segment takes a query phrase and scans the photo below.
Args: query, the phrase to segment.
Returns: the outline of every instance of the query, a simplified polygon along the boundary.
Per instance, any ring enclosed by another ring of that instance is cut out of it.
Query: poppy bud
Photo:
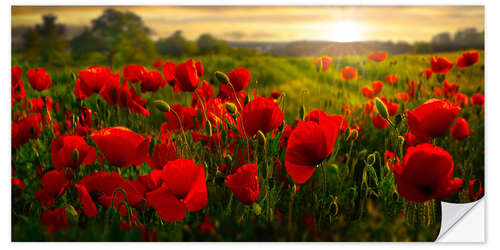
[[[260,129],[255,135],[256,138],[260,146],[261,145],[265,145],[266,143],[266,138],[262,131]]]
[[[376,158],[375,154],[370,154],[367,159],[367,164],[371,166],[375,163],[376,159]]]
[[[215,77],[216,77],[218,81],[224,84],[228,84],[230,81],[228,76],[224,73],[220,71],[216,71],[215,73]]]
[[[348,136],[344,139],[347,141],[349,141],[351,133],[351,129],[349,128],[347,128],[345,132],[347,135]]]
[[[234,103],[226,102],[225,105],[227,111],[231,114],[235,114],[237,112],[237,108],[235,104]]]
[[[75,148],[72,153],[72,159],[75,164],[78,160],[79,158],[79,153],[77,149]]]
[[[159,111],[164,112],[170,112],[171,108],[170,108],[169,104],[164,101],[160,100],[156,100],[154,101],[153,102],[153,103]]]
[[[388,110],[385,104],[381,99],[377,97],[375,101],[376,107],[378,112],[383,118],[387,120],[388,118]]]
[[[358,136],[358,130],[354,129],[352,129],[350,130],[349,139],[354,141],[357,140]]]
[[[65,213],[68,224],[73,225],[77,225],[78,223],[78,214],[73,206],[69,205],[65,208]]]

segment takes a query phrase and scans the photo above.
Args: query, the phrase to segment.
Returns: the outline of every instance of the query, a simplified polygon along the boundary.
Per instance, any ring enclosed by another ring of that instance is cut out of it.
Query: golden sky
[[[453,33],[460,29],[467,27],[473,27],[479,30],[484,30],[484,8],[480,6],[235,6],[229,7],[215,6],[120,6],[112,8],[131,11],[142,17],[145,23],[155,31],[153,39],[168,36],[176,30],[182,30],[185,37],[191,40],[196,39],[200,34],[209,33],[221,39],[236,41],[273,41],[318,40],[346,41],[355,40],[378,40],[407,41],[430,40],[433,35],[442,32],[448,32]],[[107,6],[12,6],[12,27],[31,25],[41,23],[41,14],[51,13],[58,16],[58,22],[73,26],[90,25],[91,21],[100,15]]]

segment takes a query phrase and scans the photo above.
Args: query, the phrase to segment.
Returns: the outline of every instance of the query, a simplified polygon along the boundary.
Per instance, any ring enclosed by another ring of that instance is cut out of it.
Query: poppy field
[[[469,50],[449,53],[395,55],[377,51],[361,56],[302,58],[289,58],[260,55],[243,58],[237,56],[209,55],[196,58],[162,58],[147,65],[129,64],[114,68],[95,65],[82,65],[78,67],[52,68],[13,58],[11,79],[12,173],[12,241],[434,241],[440,230],[440,201],[463,203],[475,201],[484,195],[484,51]]]

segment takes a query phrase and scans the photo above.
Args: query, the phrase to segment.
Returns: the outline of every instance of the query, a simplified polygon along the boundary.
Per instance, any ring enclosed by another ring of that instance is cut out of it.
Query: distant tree
[[[433,52],[433,48],[432,44],[428,42],[424,42],[420,41],[421,42],[415,42],[413,46],[414,52],[417,53],[429,53]]]
[[[28,29],[22,36],[22,49],[25,59],[30,60],[38,59],[43,63],[62,61],[66,55],[67,42],[64,38],[65,32],[65,26],[61,24],[56,24],[57,16],[50,14],[42,15],[43,22],[41,25],[37,25],[33,28]]]
[[[456,32],[454,36],[454,41],[459,44],[474,44],[484,42],[484,32],[482,33],[478,32],[475,28],[466,28]]]
[[[432,37],[431,42],[434,44],[448,44],[452,42],[451,36],[450,33],[446,32],[442,32],[444,33],[440,33]]]
[[[161,55],[169,56],[180,57],[184,55],[191,55],[197,52],[197,48],[196,44],[185,39],[182,35],[182,31],[176,30],[171,36],[166,38],[160,39],[156,42],[156,47],[158,51]]]
[[[75,37],[71,42],[71,49],[77,57],[83,54],[95,51],[104,53],[107,58],[108,66],[112,69],[117,56],[126,60],[136,60],[139,58],[152,58],[156,53],[153,41],[148,37],[152,32],[143,22],[141,18],[135,14],[129,11],[121,12],[114,9],[105,9],[102,15],[92,21],[92,27],[86,30],[81,34]]]
[[[197,43],[199,50],[199,52],[202,54],[219,53],[229,48],[228,44],[225,41],[217,39],[210,34],[203,34],[197,39]]]

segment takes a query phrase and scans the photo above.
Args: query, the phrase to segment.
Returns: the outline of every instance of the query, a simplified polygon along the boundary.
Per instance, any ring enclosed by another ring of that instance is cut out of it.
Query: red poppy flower
[[[167,144],[168,143],[164,143],[157,145],[155,145],[154,149],[153,154],[152,156],[147,158],[146,161],[148,165],[155,169],[161,169],[170,161],[177,160],[180,156],[177,151],[177,148],[175,142],[170,142]]]
[[[108,80],[108,79],[112,74],[108,68],[100,66],[90,66],[85,70],[78,73],[79,78],[77,80],[75,84],[75,96],[78,98],[86,98],[90,97],[94,93],[98,93]]]
[[[316,109],[313,109],[315,110],[311,110],[304,118],[304,121],[313,121],[319,124],[324,120],[328,119],[329,120],[333,122],[339,128],[342,133],[344,133],[348,127],[349,127],[348,122],[343,116],[339,115],[328,115],[325,111]]]
[[[94,162],[96,155],[96,150],[92,147],[87,144],[83,138],[79,136],[74,136],[68,135],[66,136],[60,136],[52,140],[51,147],[51,156],[52,162],[55,168],[59,170],[65,168],[75,168],[81,165],[86,165],[91,164]]]
[[[13,105],[19,101],[21,99],[27,98],[26,97],[26,93],[24,87],[24,82],[20,80],[20,79],[22,75],[22,68],[18,66],[14,66],[13,68],[12,66],[11,88],[11,105]]]
[[[378,95],[382,90],[383,86],[383,82],[379,81],[375,81],[371,83],[373,90],[375,95]]]
[[[286,148],[288,143],[288,140],[293,130],[292,126],[286,125],[284,129],[280,138],[280,147],[282,148]]]
[[[443,85],[443,91],[445,96],[449,98],[452,97],[457,93],[458,83],[449,83],[448,80],[444,80]]]
[[[257,97],[244,106],[241,112],[241,116],[244,124],[244,128],[247,136],[251,137],[256,134],[260,130],[264,134],[277,128],[281,125],[284,119],[284,114],[276,103],[271,100],[267,98],[261,97]],[[241,124],[239,124],[240,130],[241,128]],[[238,122],[240,121],[238,118]]]
[[[18,186],[20,189],[24,190],[24,182],[21,180],[17,178],[13,177],[12,178],[11,180],[13,188],[14,186]]]
[[[375,97],[374,92],[369,86],[366,86],[362,87],[362,93],[364,97],[371,99]]]
[[[139,175],[138,178],[132,181],[131,182],[137,191],[144,195],[145,195],[149,192],[153,191],[161,186],[162,180],[161,182],[162,170],[157,169],[153,169],[149,174],[143,175]]]
[[[130,99],[127,99],[127,106],[131,112],[138,114],[141,114],[145,116],[149,116],[150,115],[150,111],[146,109],[147,100],[144,99],[139,96],[136,91],[134,85],[132,85],[130,89]]]
[[[162,72],[166,81],[170,84],[168,85],[174,86],[175,84],[175,78],[174,76],[175,70],[177,66],[175,63],[171,62],[165,62],[165,63],[162,68]]]
[[[409,82],[408,83],[408,88],[406,90],[407,95],[413,98],[415,97],[416,89],[416,84],[413,80]]]
[[[88,134],[89,131],[92,127],[92,110],[89,108],[82,107],[84,108],[80,108],[79,116],[79,120],[77,126],[77,132],[76,134],[80,136],[84,136]]]
[[[453,66],[453,62],[452,62],[448,59],[444,57],[437,57],[437,58],[433,56],[431,59],[430,63],[430,67],[431,67],[433,73],[445,74],[448,73]]]
[[[142,136],[124,127],[112,127],[93,132],[91,136],[99,149],[104,155],[107,161],[116,166],[122,167],[135,166],[142,164],[146,159],[148,153],[150,137],[145,138]]]
[[[468,191],[468,195],[469,199],[471,202],[475,201],[480,198],[483,192],[483,188],[480,181],[478,179],[474,179],[469,182]]]
[[[389,84],[391,86],[395,83],[399,82],[398,81],[398,79],[396,75],[392,74],[388,75],[387,75],[385,79],[387,84]]]
[[[28,68],[28,78],[29,82],[33,89],[38,90],[36,91],[41,91],[49,89],[51,85],[51,79],[48,73],[42,68],[38,68],[34,69],[30,68],[29,70]]]
[[[77,189],[79,200],[82,205],[83,210],[87,217],[91,218],[96,216],[97,214],[97,209],[93,201],[92,200],[90,195],[87,189],[84,185],[79,184],[75,184],[76,189]]]
[[[470,99],[471,99],[471,103],[472,105],[484,107],[484,97],[483,95],[479,93],[476,93],[472,95]]]
[[[461,93],[457,93],[453,98],[454,102],[461,105],[461,107],[467,107],[469,103],[468,102],[469,99],[465,94]]]
[[[183,131],[186,131],[192,129],[199,129],[204,127],[205,122],[204,117],[201,123],[197,121],[198,114],[197,110],[191,107],[183,107],[178,104],[171,106],[171,109],[175,111],[179,117],[182,124]],[[179,123],[177,118],[171,110],[170,112],[165,112],[164,115],[167,120],[166,124],[166,128],[171,131],[176,131],[180,129]]]
[[[367,56],[368,59],[375,62],[382,62],[386,59],[387,53],[388,52],[380,52],[374,51],[376,52],[373,52]]]
[[[468,137],[472,134],[473,131],[470,130],[468,122],[463,118],[459,117],[456,122],[450,130],[450,136],[458,140],[462,140]]]
[[[40,115],[30,115],[20,120],[12,123],[12,147],[15,148],[25,143],[30,139],[39,138],[41,130],[40,127]]]
[[[479,58],[479,52],[475,51],[466,51],[458,58],[456,64],[458,68],[465,68],[470,66],[478,62]]]
[[[389,116],[393,116],[397,114],[399,109],[399,104],[394,102],[387,102],[386,104],[389,114]]]
[[[41,213],[40,218],[40,222],[46,226],[49,231],[56,232],[62,229],[67,229],[68,227],[68,222],[66,216],[65,207],[61,208],[59,208],[52,210],[45,210]]]
[[[250,74],[248,70],[244,68],[237,68],[227,74],[233,87],[236,92],[245,89],[248,85],[250,81]]]
[[[66,174],[63,170],[53,170],[48,172],[42,177],[41,182],[42,189],[35,192],[35,196],[40,202],[42,206],[49,206],[54,204],[56,198],[62,195],[72,184],[72,180],[68,180]]]
[[[311,121],[303,122],[299,122],[297,127],[292,132],[288,140],[288,143],[285,154],[285,166],[288,173],[296,183],[304,183],[312,176],[317,165],[321,163],[333,150],[338,133],[338,126],[331,120],[327,119],[319,124]]]
[[[21,67],[16,65],[11,68],[11,81],[12,85],[13,85],[18,82],[19,82],[22,75],[22,69]]]
[[[131,181],[125,181],[118,173],[114,172],[109,173],[103,172],[94,172],[96,173],[89,174],[83,177],[78,184],[84,185],[89,193],[98,193],[99,195],[97,199],[100,204],[106,207],[114,206],[114,208],[118,209],[123,217],[126,213],[126,208],[123,204],[119,207],[120,202],[128,198],[129,205],[136,207],[140,206],[141,200],[145,197],[135,187]],[[124,189],[127,195],[127,197],[121,192],[116,190],[119,188]],[[112,201],[114,192],[116,192],[114,201]]]
[[[212,86],[207,82],[204,80],[203,80],[200,86],[200,87],[195,90],[197,92],[192,94],[192,107],[194,107],[198,105],[198,95],[199,95],[204,103],[208,102],[208,100],[212,98],[214,93]]]
[[[341,71],[340,75],[343,80],[348,80],[352,79],[354,80],[358,78],[358,72],[355,67],[349,66],[345,66]]]
[[[159,59],[153,63],[153,67],[157,68],[161,68],[163,64],[163,61],[160,59]]]
[[[403,101],[403,102],[407,102],[409,98],[408,94],[405,92],[402,92],[398,93],[394,96],[397,98]]]
[[[142,81],[144,76],[148,71],[144,66],[140,65],[128,65],[123,69],[123,73],[124,79],[128,81],[133,83]]]
[[[210,217],[207,213],[201,225],[200,226],[200,231],[205,232],[212,232],[214,229],[211,222]]]
[[[195,63],[193,59],[190,59],[184,63],[177,65],[173,74],[175,81],[175,85],[179,90],[187,92],[193,92],[198,86],[200,80],[198,74],[197,69]]]
[[[144,93],[148,91],[152,92],[156,92],[160,87],[164,88],[166,83],[163,79],[163,78],[160,72],[156,70],[153,70],[148,72],[144,73],[141,84],[141,92]]]
[[[197,71],[198,76],[201,77],[203,76],[204,72],[203,66],[201,61],[197,61],[199,62],[195,62],[195,66]]]
[[[458,178],[452,179],[452,175],[454,167],[453,159],[449,153],[439,147],[427,143],[418,145],[415,147],[409,147],[404,157],[402,164],[394,164],[393,171],[395,178],[398,192],[407,200],[414,202],[421,202],[434,199],[442,200],[454,194],[463,184],[462,180]]]
[[[438,137],[444,135],[456,118],[461,109],[459,105],[450,103],[447,99],[439,100],[435,99],[431,99],[417,107],[412,111],[407,113],[407,119],[408,127],[412,134],[418,137],[424,138],[433,137]]]
[[[249,205],[253,204],[257,200],[259,193],[258,168],[257,164],[256,163],[252,164],[247,164],[242,166],[238,168],[234,174],[228,175],[225,179],[225,183],[227,187],[231,190],[238,200],[244,204]]]
[[[365,103],[363,112],[366,118],[366,116],[371,116],[373,114],[374,108],[374,104],[373,100],[370,100]]]
[[[37,98],[33,98],[24,103],[23,104],[23,108],[27,109],[30,113],[40,113],[40,114],[44,113],[44,109],[45,107],[48,111],[52,110],[52,101],[53,100],[48,97],[39,97]]]
[[[163,185],[154,191],[147,193],[146,198],[148,206],[153,206],[159,216],[168,222],[179,221],[185,217],[186,209],[192,212],[197,211],[206,206],[208,202],[207,193],[207,189],[205,179],[205,170],[203,165],[197,166],[191,159],[180,159],[166,164],[162,171],[162,177]]]
[[[104,85],[101,89],[99,93],[102,98],[110,105],[115,105],[117,102],[118,97],[118,93],[120,89],[120,84],[121,80],[119,74],[110,74],[110,75],[105,81]],[[76,93],[76,87],[75,90],[75,95],[78,99],[80,94],[83,98],[84,96],[80,93]],[[125,81],[122,86],[126,84],[128,85],[128,81]]]
[[[321,59],[321,69],[320,67],[319,71],[324,72],[329,68],[333,61],[333,59],[331,57],[327,56],[323,56],[316,58],[314,62],[315,65],[319,65],[317,64]]]
[[[379,114],[376,115],[372,117],[372,122],[374,126],[378,129],[382,129],[386,128],[389,124],[389,122],[383,118],[381,118],[383,117]]]
[[[437,87],[434,87],[433,92],[433,96],[436,98],[442,97],[443,95],[441,88]]]
[[[427,79],[425,80],[429,80],[432,76],[433,70],[431,68],[428,68],[424,69],[421,71],[422,75]]]

